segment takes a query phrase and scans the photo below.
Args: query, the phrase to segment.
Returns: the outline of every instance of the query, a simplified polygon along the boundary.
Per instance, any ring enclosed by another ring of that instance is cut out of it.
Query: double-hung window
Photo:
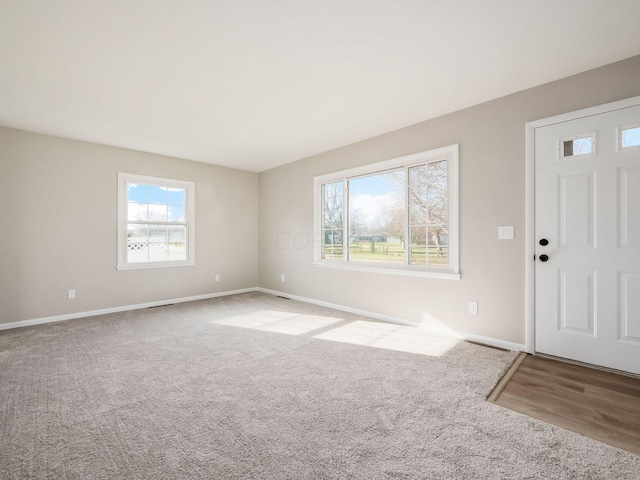
[[[123,173],[118,173],[118,269],[153,268],[158,267],[194,265],[194,182]]]
[[[458,243],[458,144],[415,154],[366,166],[321,176],[315,178],[315,265],[319,266],[412,275],[459,279]]]

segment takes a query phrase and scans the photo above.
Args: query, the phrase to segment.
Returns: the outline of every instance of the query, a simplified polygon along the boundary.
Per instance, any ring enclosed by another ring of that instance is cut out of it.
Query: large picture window
[[[123,173],[119,173],[118,238],[118,269],[145,268],[168,266],[192,265],[194,256],[194,184],[191,182]]]
[[[429,151],[315,178],[316,245],[315,265],[328,267],[371,270],[389,273],[455,278],[459,278],[458,255],[458,145]]]

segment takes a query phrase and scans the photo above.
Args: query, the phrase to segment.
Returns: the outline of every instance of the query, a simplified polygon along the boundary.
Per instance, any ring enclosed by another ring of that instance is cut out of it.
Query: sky
[[[349,190],[352,197],[356,195],[364,194],[375,195],[385,195],[398,190],[398,180],[393,181],[401,171],[397,171],[392,173],[387,173],[351,179],[349,183]]]
[[[353,179],[349,181],[349,205],[350,215],[357,211],[360,215],[360,220],[366,225],[370,226],[377,225],[385,212],[398,203],[398,195],[401,194],[401,183],[398,182],[398,173],[403,173],[402,170],[394,172],[374,175]]]
[[[129,184],[127,197],[128,201],[128,220],[132,221],[139,220],[172,221],[176,221],[181,222],[185,221],[185,213],[184,209],[185,199],[185,190],[152,185],[136,184]]]
[[[128,186],[128,201],[143,204],[149,203],[156,204],[160,204],[180,206],[184,206],[185,193],[184,189],[171,188],[154,185],[134,184],[130,183]]]
[[[626,129],[622,131],[622,147],[625,148],[635,146],[640,146],[640,127],[636,127],[632,128]]]

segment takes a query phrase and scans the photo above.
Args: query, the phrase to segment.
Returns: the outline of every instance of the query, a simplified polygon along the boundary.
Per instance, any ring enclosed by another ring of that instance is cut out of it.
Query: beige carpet
[[[254,293],[0,332],[0,479],[552,479],[640,479],[640,457],[485,402],[486,396],[515,357],[515,352],[503,352],[404,327],[258,293]]]

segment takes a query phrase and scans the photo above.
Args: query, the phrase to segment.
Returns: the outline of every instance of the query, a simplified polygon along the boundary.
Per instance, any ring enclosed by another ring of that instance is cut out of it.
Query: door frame
[[[631,107],[640,105],[640,95],[630,98],[549,117],[525,123],[525,348],[527,352],[532,354],[536,352],[535,345],[535,263],[534,259],[536,242],[535,221],[535,133],[538,128]]]

